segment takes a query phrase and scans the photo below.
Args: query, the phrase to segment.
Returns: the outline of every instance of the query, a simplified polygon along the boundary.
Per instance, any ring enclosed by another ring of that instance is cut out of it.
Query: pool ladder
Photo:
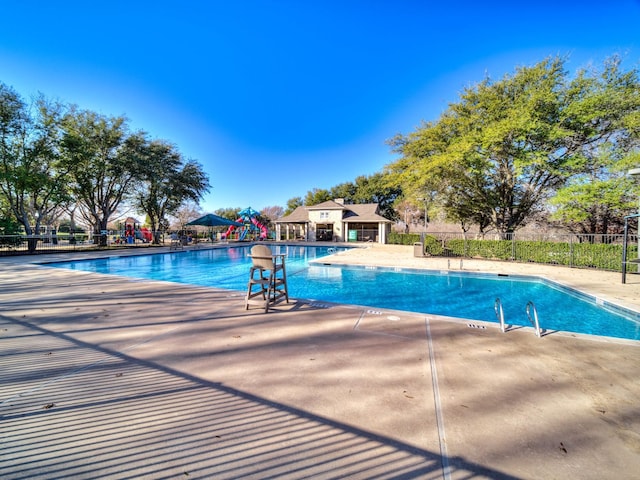
[[[536,336],[540,338],[541,337],[541,333],[538,316],[536,307],[533,301],[529,301],[526,306],[526,314],[529,321],[534,327]],[[533,317],[531,316],[533,312]]]
[[[495,313],[500,325],[501,332],[504,333],[506,332],[505,322],[504,319],[504,313],[501,301],[499,297],[495,299],[494,307]]]
[[[526,306],[525,311],[528,319],[534,328],[536,336],[540,338],[541,336],[541,332],[537,310],[533,301],[529,301]],[[501,301],[499,297],[495,299],[494,308],[497,318],[500,325],[501,332],[505,333],[506,329],[504,317],[504,313]]]

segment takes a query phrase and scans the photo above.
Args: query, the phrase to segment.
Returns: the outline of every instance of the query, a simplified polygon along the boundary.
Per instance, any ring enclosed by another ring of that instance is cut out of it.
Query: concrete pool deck
[[[495,324],[453,320],[435,316],[301,301],[281,305],[266,315],[259,309],[244,310],[243,293],[55,269],[35,263],[68,258],[58,255],[0,258],[0,478],[375,478],[490,478],[565,479],[640,478],[640,343],[554,333],[537,339],[530,328],[501,333]],[[552,267],[463,260],[463,270],[538,274],[640,311],[640,277],[634,275],[622,286],[619,274]],[[333,263],[447,269],[447,259],[413,258],[412,247],[374,245],[333,256]],[[451,270],[459,269],[459,260],[450,260]]]

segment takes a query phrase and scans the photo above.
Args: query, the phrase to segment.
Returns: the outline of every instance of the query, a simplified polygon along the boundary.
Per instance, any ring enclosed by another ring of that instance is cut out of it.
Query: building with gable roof
[[[392,222],[379,214],[379,207],[377,203],[365,204],[355,204],[345,205],[343,199],[335,199],[311,206],[299,206],[290,214],[274,222],[276,226],[276,239],[283,240],[328,241],[345,242],[349,241],[386,243],[387,238]]]

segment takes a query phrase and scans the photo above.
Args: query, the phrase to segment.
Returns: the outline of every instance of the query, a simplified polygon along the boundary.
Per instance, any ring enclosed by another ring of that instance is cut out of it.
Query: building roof
[[[274,223],[305,223],[309,221],[309,217],[307,208],[303,206],[298,206],[292,213],[275,221]]]
[[[275,221],[275,223],[304,223],[309,222],[309,211],[314,210],[343,210],[342,218],[344,222],[355,223],[361,222],[366,223],[392,223],[391,221],[378,214],[378,204],[374,203],[366,204],[354,204],[346,205],[333,201],[328,201],[312,206],[299,206],[290,214]]]
[[[373,203],[371,204],[354,204],[345,206],[345,211],[343,214],[343,221],[354,222],[359,222],[392,223],[391,221],[378,214],[378,204]]]
[[[316,205],[305,207],[309,210],[346,210],[345,204],[337,202],[333,200],[329,200]]]

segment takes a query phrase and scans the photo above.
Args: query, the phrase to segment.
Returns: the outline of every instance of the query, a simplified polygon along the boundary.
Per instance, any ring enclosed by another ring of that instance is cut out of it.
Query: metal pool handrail
[[[495,299],[494,308],[496,315],[496,316],[500,324],[500,328],[503,334],[506,330],[505,325],[503,308],[501,302],[500,298],[499,297]]]
[[[533,301],[529,301],[526,306],[526,314],[530,323],[534,326],[536,336],[540,338],[541,334],[538,315],[537,310]],[[533,318],[532,320],[531,311],[533,311]]]

